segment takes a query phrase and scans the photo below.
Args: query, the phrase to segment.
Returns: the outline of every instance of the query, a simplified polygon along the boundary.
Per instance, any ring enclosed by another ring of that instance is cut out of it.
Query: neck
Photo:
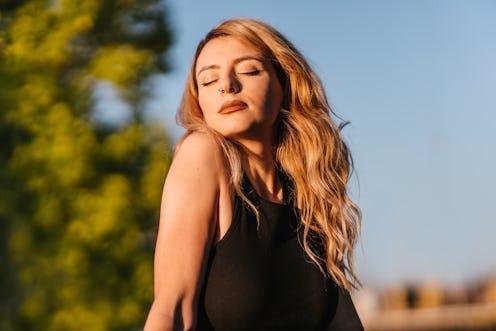
[[[243,148],[242,159],[242,166],[247,176],[257,192],[262,198],[275,202],[282,202],[283,198],[283,194],[281,182],[276,170],[272,144],[258,141],[250,141],[249,143],[245,142],[242,143]]]

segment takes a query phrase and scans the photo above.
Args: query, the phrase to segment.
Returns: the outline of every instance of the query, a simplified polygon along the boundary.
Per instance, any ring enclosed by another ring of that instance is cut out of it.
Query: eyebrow
[[[233,61],[234,66],[235,65],[241,62],[249,60],[255,60],[262,63],[264,65],[265,61],[262,57],[249,55],[248,56],[244,56],[237,58]],[[214,69],[219,69],[221,65],[215,64],[211,64],[213,65],[206,65],[199,69],[196,75],[197,77],[204,71]]]

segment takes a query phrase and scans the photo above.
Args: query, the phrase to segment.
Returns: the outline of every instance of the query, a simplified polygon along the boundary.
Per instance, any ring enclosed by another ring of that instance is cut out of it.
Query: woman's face
[[[199,54],[195,69],[198,86],[198,99],[206,124],[224,136],[240,140],[245,139],[272,139],[273,128],[282,102],[283,92],[272,64],[262,56],[261,52],[233,37],[218,37],[208,42]]]

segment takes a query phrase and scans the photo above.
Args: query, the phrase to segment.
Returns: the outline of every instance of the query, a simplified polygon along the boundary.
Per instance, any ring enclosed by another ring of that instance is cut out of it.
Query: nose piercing
[[[224,94],[226,92],[225,89],[218,89],[218,91],[220,94]]]

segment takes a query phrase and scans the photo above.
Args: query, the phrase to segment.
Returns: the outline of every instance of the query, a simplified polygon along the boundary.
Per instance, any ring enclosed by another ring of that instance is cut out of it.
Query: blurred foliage
[[[143,104],[148,96],[147,80],[151,75],[168,71],[164,55],[171,43],[171,32],[167,23],[167,11],[158,0],[40,0],[16,1],[0,0],[0,331],[25,330],[135,330],[141,327],[152,299],[152,256],[162,183],[170,161],[168,140],[163,127],[146,120]],[[124,104],[128,105],[133,115],[118,123],[107,123],[94,119],[97,106],[96,90],[101,82],[112,84]]]

